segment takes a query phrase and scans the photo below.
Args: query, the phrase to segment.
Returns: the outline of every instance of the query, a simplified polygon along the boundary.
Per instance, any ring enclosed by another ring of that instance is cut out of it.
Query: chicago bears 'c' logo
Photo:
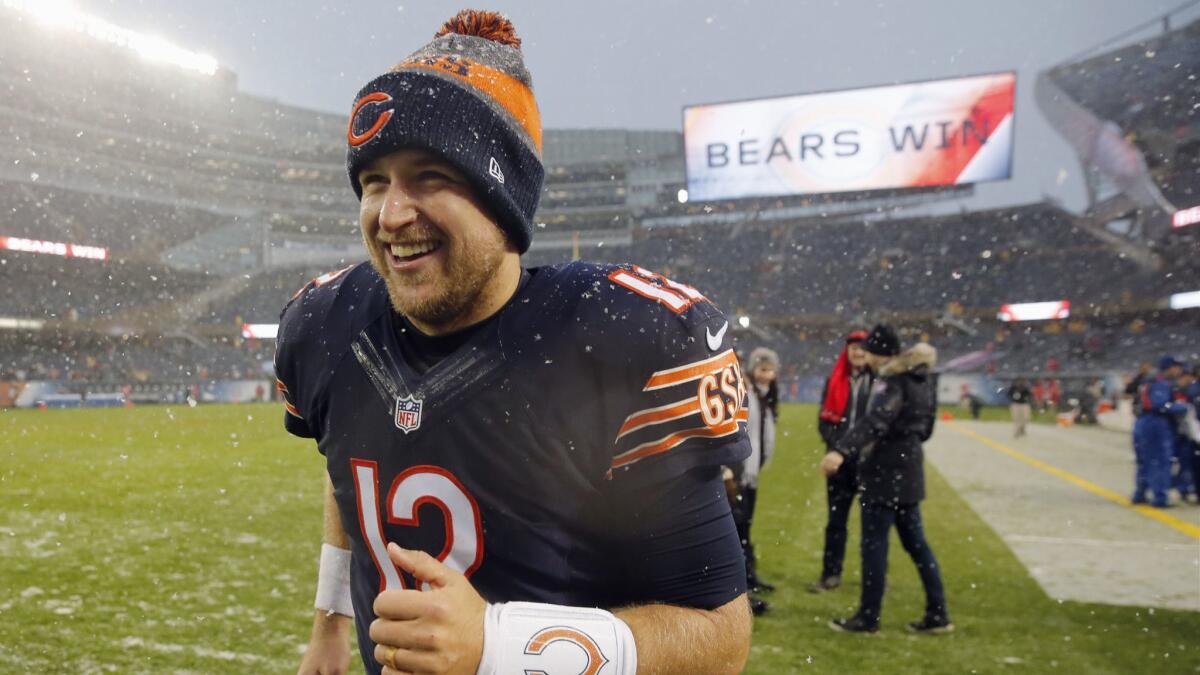
[[[356,147],[366,143],[379,133],[390,120],[394,113],[394,109],[390,108],[380,114],[370,128],[360,134],[356,134],[354,130],[356,120],[361,109],[367,104],[388,102],[393,100],[392,96],[383,92],[375,92],[365,96],[356,103],[351,113],[347,135],[348,141],[351,146]]]
[[[395,419],[395,426],[406,433],[406,434],[415,430],[421,425],[421,416],[423,405],[423,399],[418,399],[409,395],[404,397],[398,397],[396,402]]]
[[[557,626],[543,629],[534,634],[526,645],[525,654],[532,655],[540,655],[552,644],[556,642],[567,642],[575,645],[582,650],[587,658],[587,662],[584,668],[578,675],[597,675],[609,661],[602,653],[598,645],[594,639],[585,633],[575,628],[564,626]],[[543,670],[527,670],[525,675],[549,675]]]

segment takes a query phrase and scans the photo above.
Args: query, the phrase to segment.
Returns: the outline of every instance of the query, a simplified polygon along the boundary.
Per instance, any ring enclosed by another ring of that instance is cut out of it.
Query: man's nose
[[[393,182],[389,187],[384,199],[380,214],[379,223],[381,229],[391,232],[396,231],[411,224],[416,221],[417,213],[416,205],[409,191],[398,182]]]

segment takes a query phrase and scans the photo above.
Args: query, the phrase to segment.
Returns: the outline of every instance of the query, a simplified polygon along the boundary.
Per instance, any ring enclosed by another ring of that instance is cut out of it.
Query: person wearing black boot
[[[742,505],[745,515],[745,530],[740,532],[747,563],[747,583],[751,594],[775,591],[774,585],[762,579],[757,573],[757,559],[751,537],[751,530],[758,489],[759,472],[768,464],[773,454],[776,435],[775,431],[778,414],[778,395],[777,378],[780,359],[775,351],[762,347],[752,351],[750,357],[750,389],[748,397],[748,414],[747,429],[752,448],[751,455],[742,463],[739,478]]]
[[[849,333],[824,388],[818,422],[818,430],[829,452],[845,433],[866,413],[869,394],[875,376],[866,365],[867,356],[862,344],[867,336],[866,330],[856,330]],[[837,472],[826,478],[828,516],[826,525],[822,569],[819,579],[807,587],[811,593],[820,593],[838,588],[840,584],[847,536],[847,521],[857,490],[857,477],[856,462],[852,459],[844,462]]]
[[[896,332],[883,324],[876,326],[864,342],[870,366],[879,376],[872,388],[867,414],[850,429],[824,458],[820,467],[827,477],[834,474],[849,456],[857,459],[861,491],[862,525],[861,547],[863,578],[860,606],[852,618],[831,620],[830,627],[838,631],[872,633],[878,631],[886,581],[889,532],[894,525],[904,548],[917,567],[927,597],[924,618],[907,624],[910,631],[928,634],[950,632],[954,627],[949,618],[939,564],[923,533],[919,503],[925,498],[922,443],[932,435],[936,410],[936,376],[931,372],[936,362],[936,350],[923,342],[902,353]]]
[[[741,484],[734,469],[730,467],[723,467],[723,476],[727,497],[738,534],[743,544],[743,555],[747,555],[745,547],[748,540],[749,522],[747,503]],[[760,616],[766,613],[770,608],[770,603],[757,596],[757,592],[748,581],[751,593],[748,597],[749,606],[754,616]],[[747,558],[747,580],[751,578],[749,558]]]
[[[729,468],[726,474],[726,486],[731,508],[744,553],[751,607],[755,615],[762,615],[771,606],[756,595],[773,591],[776,587],[757,576],[757,559],[751,537],[751,530],[758,488],[759,471],[769,462],[775,446],[775,423],[778,413],[777,375],[779,366],[778,355],[772,350],[762,347],[752,350],[749,361],[750,385],[748,394],[747,427],[752,449],[750,456],[742,462]]]

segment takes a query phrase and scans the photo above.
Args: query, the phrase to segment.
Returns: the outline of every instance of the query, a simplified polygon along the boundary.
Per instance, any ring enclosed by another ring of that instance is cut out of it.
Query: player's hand
[[[830,451],[823,458],[820,463],[820,468],[825,477],[832,477],[839,469],[845,460],[844,456],[838,452]]]
[[[731,504],[735,502],[739,494],[739,487],[735,480],[733,471],[728,467],[724,467],[722,475],[727,497]]]
[[[297,675],[345,675],[349,672],[350,650],[349,630],[352,619],[338,614],[329,615],[318,609],[314,622],[312,634]]]
[[[403,549],[390,542],[387,548],[390,560],[402,570],[410,573],[420,583],[428,584],[429,590],[387,590],[377,596],[373,607],[378,618],[370,625],[369,635],[376,644],[374,656],[384,666],[383,675],[398,675],[402,673],[425,673],[473,675],[477,671],[482,653],[486,602],[463,575],[424,552]]]

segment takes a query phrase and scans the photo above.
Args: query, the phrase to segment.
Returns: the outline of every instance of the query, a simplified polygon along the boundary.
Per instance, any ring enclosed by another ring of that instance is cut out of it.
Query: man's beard
[[[505,252],[502,234],[498,242],[474,242],[475,246],[464,246],[460,254],[446,251],[446,273],[441,288],[431,296],[417,299],[409,292],[409,284],[399,279],[390,269],[382,252],[372,247],[370,258],[372,265],[385,281],[390,301],[394,311],[412,320],[430,326],[445,326],[470,313],[480,299],[483,292],[500,267]],[[429,270],[412,280],[422,285]],[[451,246],[447,241],[443,246]]]

